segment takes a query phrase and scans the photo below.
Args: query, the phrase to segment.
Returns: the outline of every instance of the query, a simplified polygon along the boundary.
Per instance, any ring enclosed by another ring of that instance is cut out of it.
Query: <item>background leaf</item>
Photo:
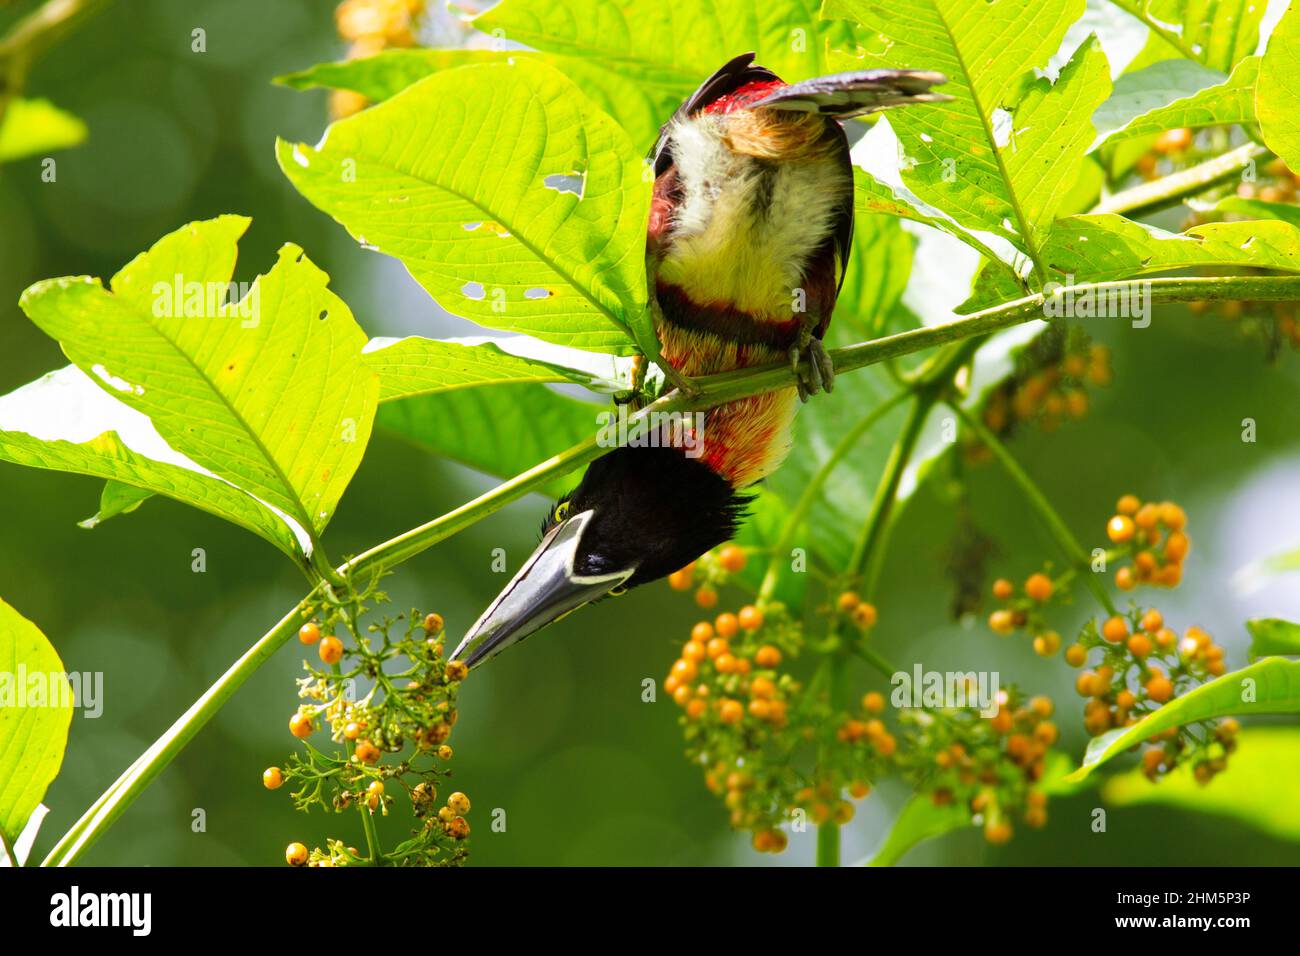
[[[429,76],[390,100],[331,126],[320,148],[278,142],[280,167],[304,196],[344,225],[359,241],[396,256],[444,309],[491,327],[525,333],[560,345],[626,354],[634,350],[633,339],[657,354],[647,310],[644,249],[649,193],[643,165],[620,128],[559,72],[523,57],[513,63],[465,67]]]
[[[90,530],[112,517],[133,512],[146,500],[153,496],[153,491],[110,479],[102,489],[99,509],[95,515],[78,523],[80,527]]]
[[[1260,66],[1260,57],[1248,57],[1240,62],[1228,77],[1187,60],[1166,60],[1121,77],[1116,81],[1113,95],[1094,113],[1093,122],[1098,131],[1098,140],[1111,145],[1157,134],[1170,129],[1252,124],[1255,120],[1255,88]]]
[[[1286,713],[1300,713],[1300,661],[1290,661],[1280,657],[1269,657],[1208,682],[1174,699],[1129,727],[1112,730],[1090,741],[1081,767],[1065,779],[1073,781],[1082,780],[1101,765],[1133,746],[1166,729],[1218,717]],[[1251,701],[1243,700],[1243,690],[1249,680],[1254,697]]]
[[[1209,67],[1226,73],[1243,58],[1255,52],[1258,43],[1260,26],[1268,5],[1258,0],[1112,0],[1117,6],[1128,11],[1159,30],[1158,34],[1153,33],[1152,46],[1163,48],[1165,56],[1186,56]]]
[[[1295,794],[1300,791],[1300,727],[1245,727],[1237,736],[1238,747],[1229,758],[1227,772],[1215,775],[1206,785],[1196,782],[1190,761],[1181,765],[1155,782],[1148,780],[1139,767],[1104,782],[1100,795],[1107,803],[1122,807],[1156,804],[1194,812],[1213,814],[1230,818],[1279,838],[1300,842],[1300,814],[1295,813]]]
[[[86,139],[87,132],[85,124],[77,117],[55,106],[47,100],[16,98],[9,100],[0,123],[0,163],[77,146]]]
[[[969,808],[962,804],[951,802],[937,806],[928,794],[916,793],[908,800],[895,820],[881,846],[866,865],[873,867],[893,866],[898,863],[907,852],[920,843],[955,830],[972,826]]]
[[[72,715],[72,696],[59,655],[38,628],[0,599],[0,830],[10,844],[16,839],[59,771],[62,762]],[[46,694],[39,706],[23,694],[27,688],[17,686],[20,665],[26,676],[38,675]]]
[[[323,531],[363,455],[369,437],[378,393],[377,376],[366,367],[360,354],[366,340],[345,304],[327,289],[327,277],[294,245],[282,247],[276,267],[255,282],[244,302],[248,309],[200,302],[177,311],[171,300],[175,282],[207,292],[229,286],[238,240],[250,221],[241,217],[225,216],[189,225],[165,237],[112,278],[110,291],[87,277],[47,280],[26,290],[20,304],[31,320],[61,344],[68,357],[110,394],[149,417],[168,445],[317,534]]]
[[[1247,628],[1252,637],[1252,641],[1249,652],[1252,659],[1274,655],[1300,655],[1300,624],[1274,618],[1262,619],[1247,620]]]

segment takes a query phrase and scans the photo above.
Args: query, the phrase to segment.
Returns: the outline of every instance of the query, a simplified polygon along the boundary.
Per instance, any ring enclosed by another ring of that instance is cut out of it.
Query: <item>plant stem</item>
[[[950,402],[950,406],[962,420],[964,425],[991,451],[1042,519],[1071,563],[1081,569],[1089,565],[1088,555],[1059,514],[1046,497],[1011,454],[1004,444],[972,414],[957,402]],[[1104,586],[1094,574],[1088,573],[1083,578],[1103,608],[1112,616],[1117,613],[1115,606]]]
[[[1236,149],[1189,168],[1115,194],[1102,200],[1091,210],[1090,214],[1117,213],[1133,217],[1155,212],[1238,175],[1247,164],[1271,154],[1269,150],[1257,143],[1248,143]]]
[[[837,465],[852,449],[863,435],[908,395],[909,391],[901,391],[873,409],[848,430],[818,470],[807,483],[772,549],[772,554],[756,599],[760,605],[770,600],[778,582],[781,569],[795,537],[822,488]]]
[[[307,597],[242,656],[198,700],[99,797],[50,852],[43,865],[67,865],[74,862],[171,761],[254,671],[296,632]],[[340,574],[379,573],[401,563],[529,493],[608,452],[593,436],[442,516],[372,548],[338,569]],[[900,333],[831,352],[838,374],[938,346],[976,337],[1042,317],[1047,296],[1038,293],[943,324]],[[691,397],[670,393],[631,416],[630,422],[642,425],[656,412],[704,409],[746,397],[794,385],[795,376],[786,363],[778,363],[698,378],[699,394]],[[1234,300],[1277,301],[1300,300],[1300,276],[1235,276],[1227,277],[1186,277],[1150,280],[1151,301]],[[1081,283],[1069,288],[1075,295],[1127,286],[1124,282]],[[638,431],[629,427],[629,438]]]

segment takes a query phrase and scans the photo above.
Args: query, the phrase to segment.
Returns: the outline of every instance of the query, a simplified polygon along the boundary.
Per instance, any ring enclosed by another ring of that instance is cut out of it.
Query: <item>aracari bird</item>
[[[833,386],[833,369],[822,343],[843,280],[854,228],[853,177],[843,120],[895,106],[948,100],[930,88],[945,81],[939,73],[910,70],[878,70],[839,74],[788,85],[747,53],[732,60],[710,77],[668,120],[651,154],[656,175],[648,227],[647,260],[656,325],[664,361],[688,378],[787,359],[798,374],[798,385],[725,404],[707,411],[698,436],[702,454],[689,454],[672,435],[640,447],[621,447],[592,462],[577,488],[549,510],[539,546],[462,640],[452,657],[474,666],[586,603],[666,576],[734,535],[748,499],[742,491],[775,470],[789,451],[791,425],[801,399]]]

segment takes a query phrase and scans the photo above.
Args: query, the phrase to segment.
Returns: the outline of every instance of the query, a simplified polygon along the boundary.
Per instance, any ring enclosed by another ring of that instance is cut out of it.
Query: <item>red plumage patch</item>
[[[723,114],[746,108],[753,103],[758,101],[778,90],[785,88],[788,84],[780,80],[750,81],[733,92],[721,97],[704,107],[703,112],[711,114]]]

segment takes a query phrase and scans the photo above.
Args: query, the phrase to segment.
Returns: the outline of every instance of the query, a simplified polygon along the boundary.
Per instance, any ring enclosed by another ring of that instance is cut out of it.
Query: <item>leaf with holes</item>
[[[11,847],[57,775],[63,759],[73,708],[72,695],[60,657],[39,628],[0,599],[0,833]]]
[[[914,0],[886,7],[866,0],[827,0],[826,15],[852,17],[882,42],[840,62],[839,67],[937,69],[949,78],[941,90],[954,100],[891,111],[886,118],[897,134],[904,156],[903,181],[920,199],[947,212],[963,226],[999,234],[1031,257],[1075,182],[1094,133],[1089,117],[1110,91],[1109,68],[1099,44],[1091,36],[1075,52],[1054,83],[1033,73],[1046,66],[1069,28],[1083,13],[1084,0]]]
[[[225,216],[189,225],[165,237],[114,276],[108,289],[87,277],[46,280],[23,293],[21,307],[101,389],[149,419],[167,446],[286,517],[313,538],[324,530],[365,451],[377,401],[378,377],[361,358],[366,339],[345,304],[327,288],[327,277],[294,245],[283,246],[274,269],[257,279],[241,300],[225,302],[237,254],[236,242],[250,223],[243,217]]]
[[[1255,122],[1255,89],[1261,58],[1249,57],[1240,62],[1228,78],[1184,59],[1162,61],[1117,79],[1113,95],[1094,113],[1093,121],[1098,131],[1098,143],[1113,144],[1154,135],[1172,129],[1251,124]]]
[[[1137,744],[1171,728],[1219,717],[1300,713],[1300,661],[1291,661],[1281,657],[1267,657],[1240,670],[1228,673],[1183,694],[1128,727],[1115,729],[1093,739],[1089,743],[1081,767],[1067,777],[1068,781],[1081,781],[1103,764]]]
[[[345,226],[361,242],[397,257],[444,309],[487,326],[531,335],[560,345],[627,354],[638,344],[653,355],[658,352],[646,304],[645,237],[650,186],[643,177],[644,165],[618,125],[594,107],[566,77],[539,62],[521,58],[510,64],[469,66],[432,75],[381,104],[331,126],[319,148],[278,142],[280,166],[301,193]]]

